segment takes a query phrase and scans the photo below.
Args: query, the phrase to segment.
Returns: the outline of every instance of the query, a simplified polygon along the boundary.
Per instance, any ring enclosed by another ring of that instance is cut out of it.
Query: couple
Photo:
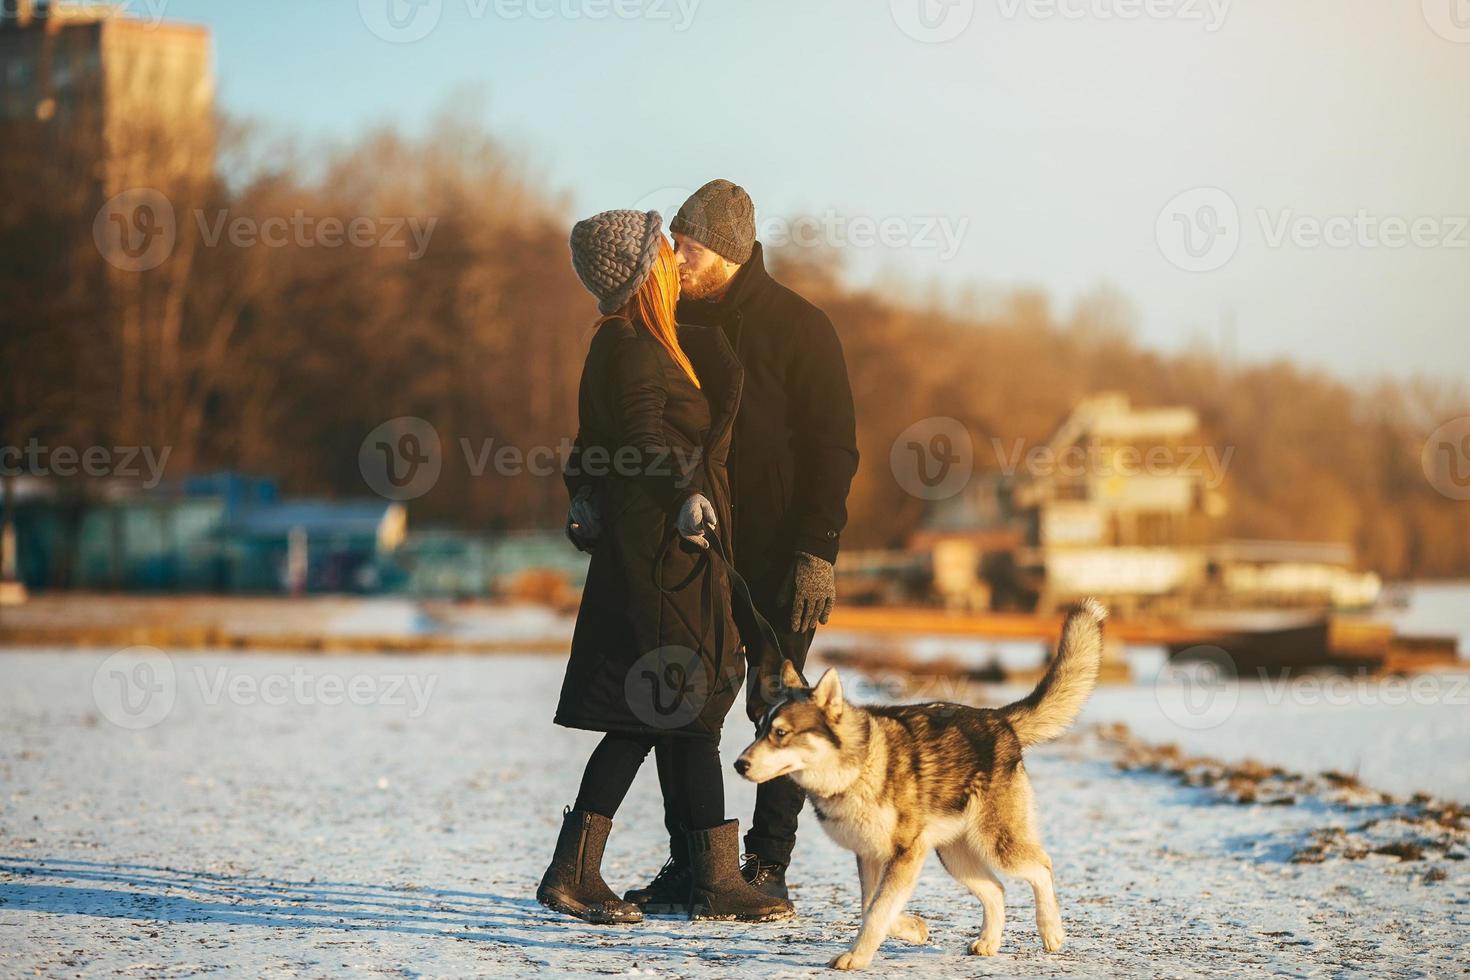
[[[835,598],[833,565],[858,458],[851,391],[838,337],[824,313],[769,276],[755,232],[753,203],[741,186],[715,179],[687,199],[672,222],[673,245],[664,237],[658,212],[609,211],[576,223],[570,241],[574,268],[602,312],[587,355],[579,393],[579,432],[564,475],[572,499],[566,531],[591,560],[555,721],[564,726],[606,733],[589,760],[536,897],[542,904],[593,923],[639,923],[645,912],[764,922],[795,914],[784,883],[804,795],[788,777],[761,784],[742,868],[738,821],[726,819],[718,743],[724,719],[746,681],[746,712],[754,722],[764,714],[778,689],[784,659],[801,668],[818,622],[825,623]],[[612,820],[650,749],[655,753],[671,857],[651,883],[619,898],[601,878],[600,863]]]

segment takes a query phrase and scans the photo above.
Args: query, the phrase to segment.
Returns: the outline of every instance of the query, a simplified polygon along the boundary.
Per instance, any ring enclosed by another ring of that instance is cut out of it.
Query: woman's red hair
[[[700,387],[700,382],[689,359],[678,343],[675,309],[679,296],[679,278],[676,256],[668,241],[660,236],[659,250],[648,277],[619,314],[644,327],[667,351],[696,387]],[[598,325],[610,318],[603,316]]]

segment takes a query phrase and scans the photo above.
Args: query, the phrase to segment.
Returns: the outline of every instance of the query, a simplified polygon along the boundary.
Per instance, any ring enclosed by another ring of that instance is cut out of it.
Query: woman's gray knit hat
[[[570,238],[573,267],[582,283],[598,300],[598,310],[604,314],[611,314],[624,307],[647,278],[658,254],[662,228],[661,217],[657,211],[609,210],[580,221],[574,225]]]
[[[687,199],[669,226],[672,232],[686,235],[731,262],[742,265],[751,258],[756,237],[753,201],[742,187],[724,179],[716,179],[707,183]]]

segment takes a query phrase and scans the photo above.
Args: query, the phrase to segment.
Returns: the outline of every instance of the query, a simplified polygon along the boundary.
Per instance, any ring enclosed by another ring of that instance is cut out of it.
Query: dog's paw
[[[929,938],[929,932],[927,924],[924,919],[915,914],[902,914],[895,920],[890,932],[893,937],[915,945],[923,945],[927,943]]]
[[[837,970],[863,970],[871,963],[871,958],[864,959],[850,951],[840,954],[829,963],[829,968]]]
[[[1050,953],[1055,953],[1063,947],[1066,936],[1065,932],[1060,925],[1049,925],[1040,928],[1042,943],[1045,950]]]
[[[973,941],[969,946],[968,951],[970,955],[985,956],[993,956],[998,952],[1000,941],[999,937],[992,939],[987,939],[983,937]]]

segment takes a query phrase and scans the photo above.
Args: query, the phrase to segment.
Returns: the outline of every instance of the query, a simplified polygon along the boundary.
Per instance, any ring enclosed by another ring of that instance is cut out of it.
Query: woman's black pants
[[[713,739],[609,733],[601,741],[588,761],[576,801],[576,809],[597,813],[610,819],[614,817],[647,754],[657,746],[661,763],[661,783],[668,813],[684,831],[705,830],[724,823],[724,793],[718,741]]]

